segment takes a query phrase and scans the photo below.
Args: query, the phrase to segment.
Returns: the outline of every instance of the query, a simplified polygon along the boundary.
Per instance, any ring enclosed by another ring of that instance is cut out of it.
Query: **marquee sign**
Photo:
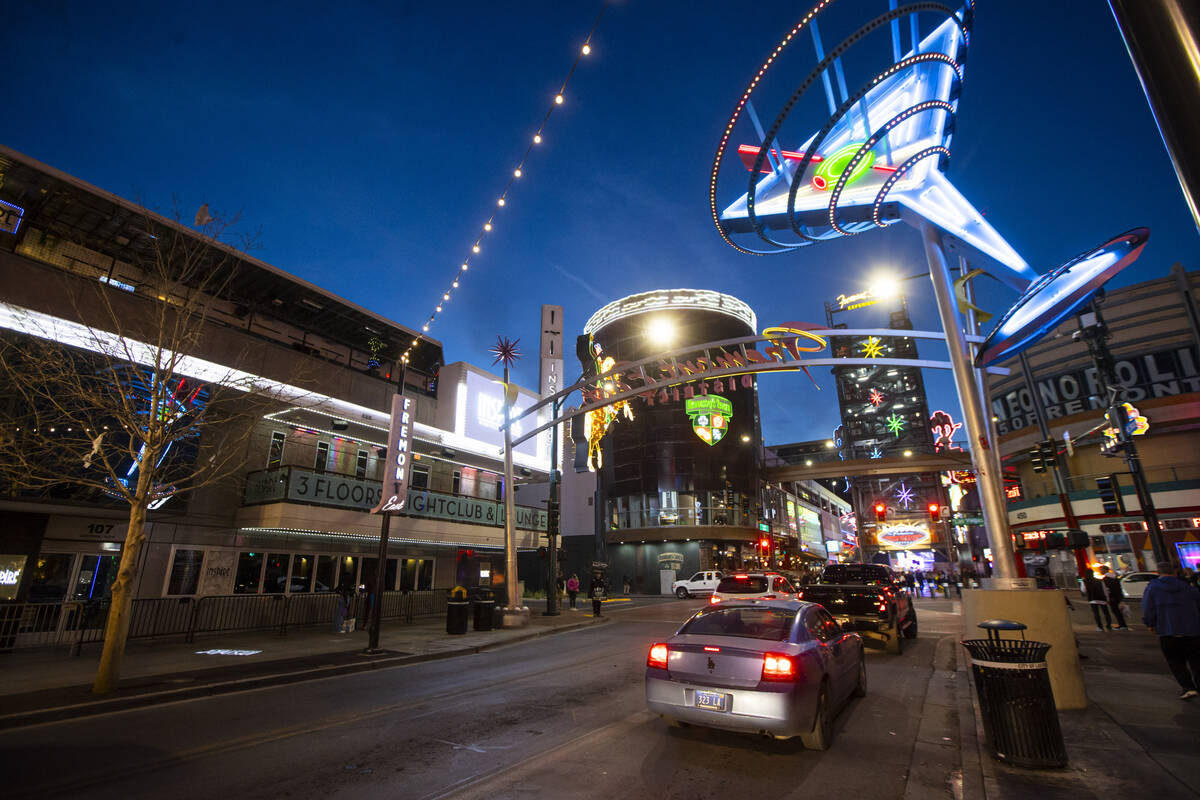
[[[711,446],[721,441],[728,433],[730,420],[733,414],[732,404],[726,397],[711,395],[690,398],[685,401],[685,410],[692,423],[693,430],[699,438]]]
[[[898,523],[880,527],[877,531],[876,536],[879,546],[884,548],[901,550],[914,549],[925,549],[931,545],[931,533],[923,524],[915,523]]]

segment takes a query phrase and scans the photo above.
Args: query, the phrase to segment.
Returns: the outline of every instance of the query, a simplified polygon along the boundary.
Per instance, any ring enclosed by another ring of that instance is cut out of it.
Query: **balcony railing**
[[[1200,464],[1186,464],[1176,466],[1154,467],[1143,470],[1151,491],[1159,491],[1173,483],[1189,483],[1194,486],[1200,484]],[[1023,500],[1030,501],[1046,497],[1057,497],[1057,490],[1054,479],[1050,472],[1039,473],[1037,478],[1023,481],[1022,486],[1024,492]],[[1095,497],[1097,493],[1096,478],[1108,478],[1109,473],[1095,473],[1097,474],[1074,475],[1065,481],[1068,494],[1077,499],[1082,499],[1079,495]],[[1124,460],[1112,460],[1113,469],[1123,489],[1131,489],[1133,485]]]
[[[383,483],[336,473],[319,473],[314,470],[291,466],[247,474],[242,503],[247,506],[278,502],[288,502],[368,512],[379,503]],[[405,509],[400,515],[498,527],[504,526],[504,503],[490,499],[410,488]],[[517,529],[540,531],[546,530],[547,519],[546,510],[517,504],[515,508]]]

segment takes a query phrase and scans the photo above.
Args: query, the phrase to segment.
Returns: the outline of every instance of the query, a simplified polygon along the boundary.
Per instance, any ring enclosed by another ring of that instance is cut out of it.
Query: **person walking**
[[[918,596],[922,595],[924,590],[925,580],[924,573],[918,570],[916,573],[915,578],[918,585]]]
[[[1090,606],[1095,619],[1098,630],[1112,630],[1112,620],[1109,610],[1108,602],[1103,586],[1091,570],[1088,570],[1083,578],[1085,597]],[[1101,611],[1103,612],[1105,624],[1101,624]]]
[[[1108,566],[1100,566],[1102,576],[1101,581],[1109,608],[1117,623],[1117,630],[1129,630],[1120,607],[1125,598],[1120,579],[1114,574]]]
[[[1182,689],[1181,699],[1189,700],[1200,695],[1197,688],[1200,684],[1200,590],[1175,575],[1170,562],[1158,562],[1157,567],[1159,577],[1147,583],[1142,599],[1143,623],[1159,636],[1160,646],[1170,670]]]
[[[334,602],[333,621],[333,633],[340,634],[349,632],[348,627],[347,618],[350,608],[350,596],[346,587],[342,585],[337,589]]]
[[[589,586],[589,595],[592,601],[593,617],[601,617],[601,604],[606,595],[606,581],[604,575],[596,571],[592,576]]]
[[[577,610],[576,604],[576,600],[580,587],[580,583],[576,573],[572,575],[566,582],[566,589],[569,600],[569,607],[571,611]]]

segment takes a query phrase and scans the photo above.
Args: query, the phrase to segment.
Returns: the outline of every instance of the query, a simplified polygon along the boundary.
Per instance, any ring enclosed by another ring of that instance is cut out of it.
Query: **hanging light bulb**
[[[468,269],[468,264],[464,262],[461,266],[462,271],[467,271]]]
[[[459,283],[456,279],[452,284],[452,288],[457,288],[459,287]]]
[[[502,197],[498,199],[498,205],[502,207],[505,206],[506,200]]]
[[[429,328],[428,324],[424,324],[422,330],[426,332],[427,332]]]
[[[582,47],[582,55],[589,55],[591,51],[590,44],[585,43]]]
[[[489,223],[485,223],[484,228],[485,231],[491,231],[492,229],[492,223],[488,222]]]
[[[518,178],[522,176],[522,169],[518,168],[514,170],[514,176]]]
[[[439,305],[435,307],[435,311],[440,313],[442,311],[442,307],[443,306]]]
[[[533,142],[536,144],[540,144],[542,140],[540,133],[535,135],[533,138]]]
[[[564,102],[564,98],[562,94],[558,94],[555,98],[555,104],[560,105]]]
[[[448,301],[450,297],[449,293],[444,293],[443,298],[444,301]]]
[[[472,252],[476,254],[480,252],[480,246],[476,243],[472,248]]]

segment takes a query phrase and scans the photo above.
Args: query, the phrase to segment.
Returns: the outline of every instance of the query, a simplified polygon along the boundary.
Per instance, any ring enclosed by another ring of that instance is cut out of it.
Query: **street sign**
[[[982,526],[984,521],[982,516],[969,516],[957,515],[950,521],[956,526],[962,527],[969,526]]]

